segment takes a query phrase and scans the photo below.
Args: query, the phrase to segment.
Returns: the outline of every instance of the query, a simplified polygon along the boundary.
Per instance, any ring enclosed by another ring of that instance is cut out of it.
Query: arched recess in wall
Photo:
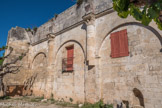
[[[34,57],[32,61],[32,67],[31,67],[33,70],[33,66],[36,59],[37,61],[37,57],[38,59],[40,55],[43,55],[41,56],[45,58],[45,62],[47,63],[47,57],[45,53],[44,52],[40,52],[38,53],[34,56]]]
[[[25,85],[25,90],[27,90],[27,92],[25,92],[25,95],[33,95],[33,94],[37,96],[42,95],[41,92],[42,87],[39,86],[39,88],[34,85],[37,85],[37,82],[41,80],[39,79],[43,79],[41,77],[45,78],[44,76],[46,75],[42,75],[44,71],[45,72],[47,71],[45,71],[47,66],[43,66],[47,64],[46,55],[44,52],[40,52],[38,53],[33,57],[30,67],[30,72],[31,72],[30,74],[24,83]],[[35,89],[41,90],[39,91],[39,95],[36,90],[36,92],[35,93]],[[43,58],[43,62],[41,64],[40,60],[41,62]],[[31,92],[28,92],[29,89]],[[42,81],[41,84],[43,84]]]
[[[56,91],[54,94],[59,97],[65,99],[71,98],[76,99],[81,102],[85,101],[84,100],[84,90],[85,84],[84,86],[85,64],[84,65],[85,58],[85,54],[84,50],[82,46],[78,41],[74,40],[69,40],[65,42],[58,47],[57,50],[55,58],[54,69],[52,70],[54,70],[53,74],[54,78],[54,91]],[[66,64],[68,59],[67,59],[68,57],[67,48],[71,46],[73,46],[74,50],[73,51],[73,55],[72,70],[68,71],[67,72],[67,67],[65,67],[69,64]],[[71,92],[63,92],[64,90],[69,91]]]
[[[45,93],[47,89],[46,87],[47,83],[48,74],[47,69],[47,57],[45,53],[44,52],[40,52],[36,54],[33,59],[32,64],[31,71],[31,75],[30,77],[35,79],[31,81],[33,81],[32,84],[33,94],[36,96],[40,96],[45,95]],[[39,90],[39,94],[38,92]]]
[[[148,74],[147,68],[142,67],[148,66],[146,65],[150,63],[147,61],[145,61],[145,58],[148,57],[147,60],[149,59],[151,60],[158,55],[155,54],[161,55],[159,51],[161,47],[162,43],[162,38],[160,34],[154,28],[150,27],[146,27],[139,23],[133,22],[128,23],[122,24],[110,30],[102,40],[102,42],[100,45],[98,55],[99,53],[99,71],[101,78],[101,97],[105,99],[104,101],[113,101],[110,99],[106,97],[117,97],[118,90],[115,89],[114,82],[118,83],[123,81],[124,82],[128,82],[127,80],[128,76],[130,79],[134,79],[138,73],[142,74],[144,76]],[[129,57],[112,58],[110,57],[111,53],[111,41],[109,38],[111,33],[120,30],[126,29],[127,27],[128,33],[129,49],[130,53]],[[122,90],[122,88],[128,88],[126,87],[130,85],[125,84],[127,85],[120,85],[116,88],[120,88],[120,92],[122,92],[124,96],[128,96],[124,92],[130,89]],[[141,87],[142,88],[143,81],[141,83],[139,78],[136,82],[135,80],[132,85],[137,85]],[[137,64],[144,69],[140,70],[136,64]],[[125,97],[120,96],[126,101],[130,99],[131,100],[130,98],[124,99]],[[140,103],[143,107],[144,105],[141,100]],[[112,88],[109,88],[109,85],[112,85]],[[136,31],[140,30],[140,33]],[[141,95],[142,93],[144,91],[141,91]],[[108,94],[109,92],[113,94]],[[137,99],[139,96],[138,94]],[[139,37],[142,36],[141,38]],[[151,46],[146,46],[149,45]],[[123,77],[118,77],[121,76]],[[121,78],[124,77],[126,78]],[[111,96],[106,96],[109,95]]]
[[[80,42],[79,42],[75,40],[69,40],[65,42],[61,45],[60,46],[57,50],[56,55],[54,60],[56,60],[57,55],[60,49],[66,44],[70,42],[73,42],[79,45],[82,50],[82,51],[84,55],[84,59],[86,56],[86,55],[83,47]]]
[[[109,33],[110,34],[117,29],[125,26],[135,25],[138,26],[143,27],[149,30],[154,34],[155,34],[155,35],[159,40],[161,44],[162,47],[162,37],[158,31],[152,27],[150,26],[144,26],[143,24],[136,22],[126,22],[128,23],[124,23],[117,26],[110,30],[103,39],[100,45],[99,46],[99,52],[97,53],[99,53],[102,46],[102,45],[107,37],[108,35],[109,37]],[[162,49],[158,49],[160,50],[161,53],[162,51]]]

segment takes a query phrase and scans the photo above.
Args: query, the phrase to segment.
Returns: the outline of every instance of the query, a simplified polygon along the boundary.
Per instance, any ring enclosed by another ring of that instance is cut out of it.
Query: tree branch
[[[16,73],[20,70],[18,69],[22,66],[12,66],[15,65],[18,61],[23,59],[23,57],[25,57],[29,50],[25,51],[27,52],[20,54],[22,55],[18,57],[14,60],[1,66],[0,67],[0,73],[1,71],[0,76],[3,76],[9,73],[17,74]],[[13,52],[13,48],[10,47],[10,53],[5,56],[4,58],[8,58],[11,54]]]
[[[8,66],[16,63],[24,57],[25,57],[29,50],[28,50],[20,56],[18,57],[14,60],[9,63],[7,63],[3,65],[2,64],[2,69]],[[10,54],[11,54],[11,53],[10,52]]]
[[[5,69],[3,73],[0,73],[0,76],[3,76],[9,73],[15,74],[20,70],[18,69],[22,66],[13,66],[9,67],[5,67]]]
[[[11,47],[9,47],[10,52],[5,56],[4,57],[0,57],[0,60],[2,60],[6,58],[8,58],[9,55],[13,52],[13,48]],[[2,50],[0,50],[1,51],[6,50],[4,49]]]

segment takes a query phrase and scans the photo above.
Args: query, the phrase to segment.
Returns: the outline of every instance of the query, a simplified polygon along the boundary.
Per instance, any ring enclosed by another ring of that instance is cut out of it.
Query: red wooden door
[[[70,46],[72,47],[68,47],[67,50],[67,71],[72,71],[73,69],[73,60],[74,50],[74,46]]]

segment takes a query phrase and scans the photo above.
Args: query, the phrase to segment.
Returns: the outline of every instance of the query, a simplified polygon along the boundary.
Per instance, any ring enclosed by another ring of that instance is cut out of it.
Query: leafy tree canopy
[[[135,19],[139,21],[143,24],[147,26],[148,24],[149,26],[149,23],[153,20],[155,21],[159,29],[162,30],[162,21],[160,19],[160,12],[162,12],[162,0],[113,0],[113,6],[114,10],[118,12],[118,16],[120,16],[122,18],[127,18],[129,14],[130,15],[133,16]]]

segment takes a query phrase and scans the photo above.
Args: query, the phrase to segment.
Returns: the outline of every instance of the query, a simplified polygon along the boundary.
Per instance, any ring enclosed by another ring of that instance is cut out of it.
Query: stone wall
[[[110,56],[111,48],[109,35],[108,34],[102,45],[99,54],[100,52],[99,68],[101,76],[101,95],[105,102],[109,102],[113,103],[115,97],[115,101],[132,100],[130,104],[132,105],[136,105],[135,97],[136,97],[133,91],[135,88],[141,91],[142,95],[143,93],[144,103],[146,108],[158,106],[158,102],[160,101],[160,97],[161,85],[160,80],[158,80],[160,75],[162,71],[161,66],[162,66],[161,61],[162,56],[160,51],[159,50],[161,47],[160,43],[155,34],[148,30],[142,27],[140,27],[136,25],[131,25],[133,26],[128,26],[122,27],[112,32],[114,32],[120,30],[127,29],[128,33],[129,49],[129,57],[124,57],[112,59]],[[153,105],[153,104],[155,100],[159,101]],[[109,97],[111,98],[106,98]]]
[[[10,63],[21,56],[23,54],[21,53],[26,53],[26,56],[21,59],[23,60],[19,60],[15,63],[20,67],[19,70],[18,72],[17,70],[17,74],[7,74],[4,79],[5,86],[6,85],[23,85],[24,80],[27,78],[28,74],[29,65],[27,64],[29,63],[28,60],[29,59],[28,52],[30,44],[30,38],[28,37],[28,33],[26,32],[24,28],[16,27],[17,28],[13,28],[9,31],[8,36],[8,40],[7,44],[8,48],[5,53],[5,55],[9,54],[10,52],[9,47],[12,47],[13,49],[12,53],[9,55],[8,59],[5,59],[4,63]],[[13,64],[12,64],[13,66],[15,65]],[[21,76],[24,75],[23,77]]]
[[[33,40],[32,43],[34,43],[40,41],[41,39],[45,39],[47,34],[52,33],[54,33],[59,34],[57,33],[72,26],[76,24],[77,23],[83,22],[82,21],[82,17],[86,14],[90,12],[95,12],[93,13],[97,14],[107,9],[112,8],[112,1],[110,0],[87,0],[87,2],[83,2],[80,6],[75,5],[71,7],[63,12],[59,14],[58,15],[39,27],[37,31],[35,36],[34,36],[32,40]]]
[[[151,22],[150,26],[144,26],[132,18],[122,19],[117,16],[117,13],[112,10],[112,0],[95,0],[89,1],[89,0],[78,7],[75,5],[60,14],[40,27],[34,36],[28,33],[30,45],[27,47],[29,50],[27,60],[23,62],[28,64],[28,69],[24,68],[20,75],[24,75],[23,80],[17,80],[17,82],[26,82],[31,79],[33,82],[31,89],[34,96],[44,96],[49,99],[53,95],[55,99],[68,101],[72,98],[74,103],[80,102],[78,103],[89,102],[93,103],[102,99],[106,103],[113,103],[115,107],[120,103],[129,104],[130,107],[144,106],[146,108],[158,108],[162,107],[162,84],[161,80],[162,76],[162,54],[160,51],[162,47],[162,32],[157,28],[155,23]],[[125,57],[115,58],[110,58],[111,48],[110,34],[125,29],[127,29],[129,48],[129,56]],[[74,45],[74,63],[72,72],[63,72],[62,67],[62,59],[67,58],[67,52],[66,47],[71,45]],[[21,45],[9,40],[7,44],[11,43],[19,46]],[[19,74],[9,76],[13,79],[18,76],[19,78]],[[13,82],[10,79],[9,82]]]
[[[161,61],[162,55],[160,51],[161,47],[161,40],[157,37],[161,37],[162,32],[156,28],[154,23],[151,23],[151,27],[146,27],[136,22],[130,17],[127,19],[121,19],[117,17],[115,12],[104,16],[97,19],[97,38],[98,42],[96,42],[98,47],[97,50],[99,58],[98,62],[98,69],[97,73],[101,76],[99,77],[100,81],[99,85],[100,87],[100,93],[101,98],[103,98],[105,103],[116,103],[129,100],[130,104],[133,108],[133,106],[140,105],[145,106],[145,108],[158,108],[162,106],[160,102],[161,94],[161,89],[162,91],[161,85],[160,78],[162,71],[161,67],[162,67]],[[129,57],[113,58],[110,57],[111,49],[110,34],[117,31],[127,29],[129,46]],[[135,90],[141,93],[140,99],[136,94]]]

